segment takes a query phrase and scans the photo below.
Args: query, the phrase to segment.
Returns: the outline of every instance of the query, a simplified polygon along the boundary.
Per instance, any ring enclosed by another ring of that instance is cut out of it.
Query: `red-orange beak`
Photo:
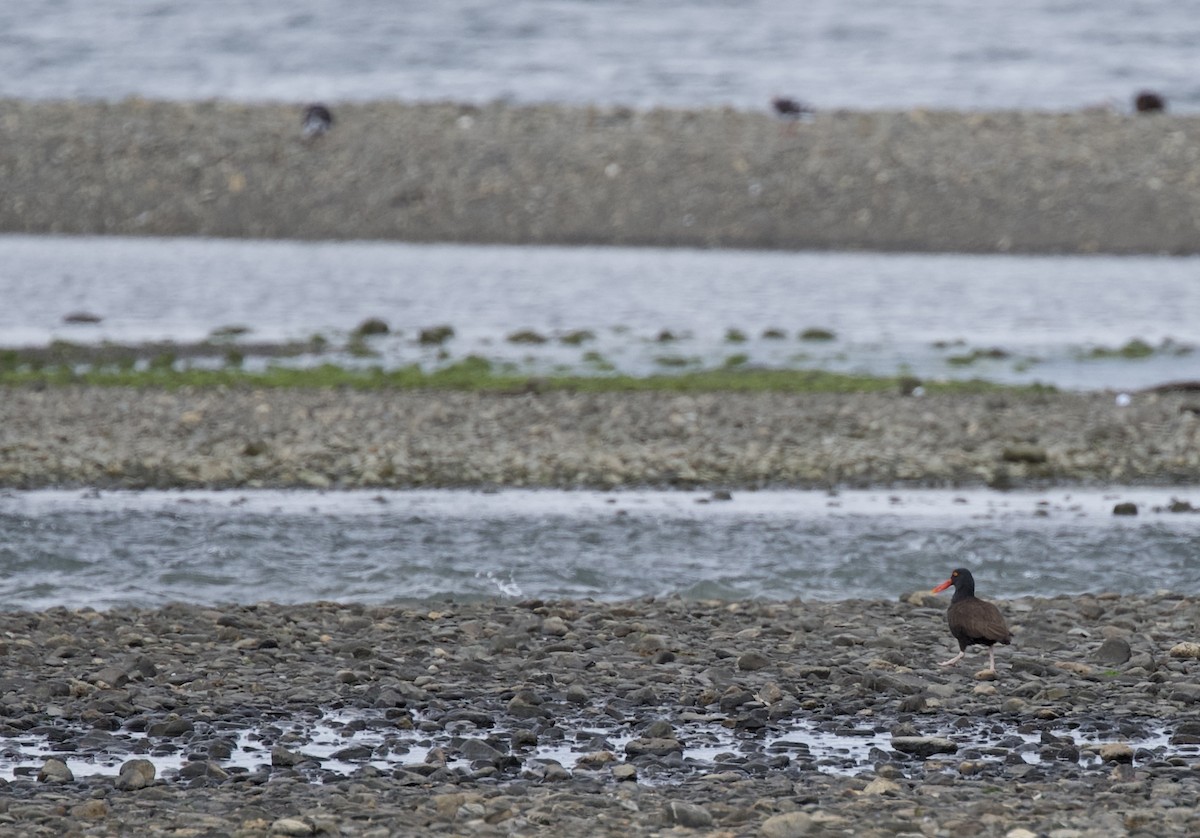
[[[936,594],[941,592],[952,586],[954,584],[954,580],[955,579],[951,578],[940,584],[936,587],[932,589],[932,593]]]

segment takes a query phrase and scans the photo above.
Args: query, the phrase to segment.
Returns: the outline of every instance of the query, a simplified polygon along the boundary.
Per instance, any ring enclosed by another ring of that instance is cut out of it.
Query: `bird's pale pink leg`
[[[989,646],[989,669],[994,672],[996,668],[995,666],[994,653],[994,647]]]
[[[940,663],[939,665],[945,667],[951,666],[955,664],[959,661],[964,657],[965,653],[964,651],[960,651],[960,653],[954,657],[946,661]]]

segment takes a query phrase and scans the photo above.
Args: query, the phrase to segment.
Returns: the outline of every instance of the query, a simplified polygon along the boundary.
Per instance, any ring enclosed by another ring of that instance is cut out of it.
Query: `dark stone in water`
[[[277,767],[292,767],[313,758],[307,756],[299,752],[291,751],[280,745],[272,747],[270,756],[272,766]]]
[[[369,759],[373,754],[373,749],[365,745],[354,745],[334,752],[330,755],[332,759],[347,762],[355,762]]]
[[[673,739],[677,738],[670,722],[664,719],[659,719],[649,723],[643,731],[644,738],[654,738]]]
[[[83,311],[69,313],[63,317],[63,322],[69,324],[96,324],[102,322],[102,317],[93,313]]]
[[[484,741],[477,739],[466,739],[459,748],[461,756],[473,762],[478,761],[484,761],[494,764],[503,756],[501,752]]]
[[[360,323],[355,330],[355,334],[359,336],[365,336],[389,333],[390,329],[387,323],[381,319],[377,318],[369,318]]]
[[[455,334],[453,327],[446,325],[442,325],[421,329],[418,340],[421,345],[441,345]]]
[[[152,761],[139,758],[129,760],[122,764],[119,770],[119,775],[115,783],[117,790],[130,791],[145,788],[153,784],[156,774],[156,769]]]
[[[955,753],[958,749],[958,745],[951,740],[940,737],[902,736],[892,738],[891,743],[893,748],[897,751],[922,757],[926,757],[941,753]]]
[[[632,757],[646,754],[661,756],[675,752],[682,752],[684,747],[679,741],[673,738],[642,738],[631,740],[625,747],[626,754]]]
[[[454,722],[465,721],[474,725],[479,728],[490,728],[494,726],[495,722],[490,714],[463,708],[450,711],[443,716],[440,720],[443,727]]]
[[[147,729],[147,733],[151,736],[168,738],[171,737],[179,737],[194,731],[194,727],[193,723],[185,719],[174,719],[153,724]]]
[[[1135,502],[1120,502],[1113,507],[1113,516],[1136,516],[1138,513],[1138,508]]]
[[[722,710],[727,712],[735,709],[745,704],[752,702],[756,700],[754,694],[748,690],[736,687],[730,687],[720,698],[719,705]]]

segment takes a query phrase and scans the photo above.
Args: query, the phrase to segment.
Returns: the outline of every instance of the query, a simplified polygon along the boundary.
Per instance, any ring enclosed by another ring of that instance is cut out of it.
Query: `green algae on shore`
[[[415,364],[389,371],[376,366],[360,369],[328,364],[299,368],[272,365],[257,371],[244,369],[243,358],[232,358],[226,350],[224,367],[214,369],[178,367],[176,354],[165,351],[153,357],[144,369],[122,362],[91,366],[60,363],[22,362],[10,353],[0,360],[0,386],[90,386],[176,389],[181,387],[350,388],[363,390],[424,388],[516,392],[558,390],[581,392],[657,391],[670,392],[881,392],[901,390],[902,377],[858,375],[812,370],[746,368],[736,361],[717,368],[638,377],[625,375],[580,376],[567,373],[551,376],[523,375],[474,355],[440,369],[427,371]],[[1054,391],[1046,386],[1012,387],[975,379],[964,381],[930,381],[923,384],[927,392],[977,392],[1007,390]],[[673,366],[666,358],[659,363]]]

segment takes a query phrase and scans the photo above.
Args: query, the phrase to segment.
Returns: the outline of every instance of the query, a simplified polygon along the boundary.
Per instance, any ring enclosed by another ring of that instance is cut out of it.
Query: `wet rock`
[[[1194,683],[1177,683],[1162,691],[1170,700],[1187,704],[1200,703],[1200,684]]]
[[[124,686],[129,680],[129,675],[122,668],[114,666],[108,666],[88,676],[87,681],[94,684],[102,689],[110,689]]]
[[[627,764],[621,764],[613,767],[612,772],[613,779],[619,782],[634,781],[637,779],[637,770],[635,766]]]
[[[467,708],[458,708],[446,713],[440,720],[443,727],[455,722],[466,721],[481,729],[493,727],[495,723],[491,714]]]
[[[109,804],[105,800],[97,799],[93,799],[73,806],[70,811],[72,816],[76,818],[90,820],[102,820],[108,817],[111,811]]]
[[[145,788],[153,784],[156,776],[156,769],[154,763],[149,760],[140,758],[125,761],[120,767],[115,786],[118,790],[131,791]]]
[[[659,739],[677,739],[673,727],[670,722],[664,719],[659,719],[648,724],[642,733],[644,738]]]
[[[1109,743],[1101,746],[1099,750],[1100,758],[1105,762],[1113,762],[1132,763],[1134,756],[1134,751],[1132,747],[1126,743]]]
[[[180,770],[179,774],[182,779],[195,780],[201,778],[217,781],[223,781],[229,778],[229,773],[216,763],[206,760],[188,761]]]
[[[755,694],[744,688],[736,686],[731,686],[722,694],[719,701],[719,705],[722,710],[727,712],[735,710],[740,707],[756,700]]]
[[[1138,515],[1138,508],[1136,503],[1130,502],[1122,502],[1114,505],[1112,514],[1115,516],[1134,516]]]
[[[763,669],[771,665],[771,661],[764,655],[753,651],[744,654],[737,658],[737,663],[738,669],[744,671],[755,671]]]
[[[1041,446],[1030,444],[1015,444],[1007,447],[1002,451],[1001,457],[1003,461],[1012,463],[1041,464],[1046,463],[1048,459],[1047,451]]]
[[[472,761],[482,761],[496,763],[504,754],[484,741],[477,739],[467,739],[459,747],[460,754],[465,758]]]
[[[576,762],[577,767],[587,769],[595,770],[618,760],[615,754],[607,750],[602,750],[581,755]]]
[[[278,819],[271,823],[269,830],[269,835],[276,836],[307,836],[316,834],[316,830],[313,824],[301,818],[286,817]]]
[[[1180,642],[1171,647],[1169,654],[1171,658],[1194,659],[1200,658],[1200,643],[1192,642]]]
[[[194,724],[189,719],[175,718],[152,724],[146,729],[149,735],[154,737],[171,738],[180,737],[194,732]]]
[[[1009,830],[1004,833],[1004,838],[1038,838],[1038,834],[1028,829],[1022,827],[1018,827]]]
[[[668,823],[693,829],[705,829],[711,827],[714,822],[713,817],[705,807],[699,805],[681,801],[670,801],[665,808],[665,818]]]
[[[564,636],[569,632],[570,628],[562,618],[557,616],[549,616],[543,622],[541,628],[542,633],[553,636]]]
[[[47,759],[39,771],[37,778],[39,782],[46,783],[70,783],[74,781],[74,775],[68,767],[65,762],[56,758]]]
[[[354,745],[337,750],[330,754],[330,758],[334,760],[353,763],[367,760],[371,758],[374,753],[374,749],[370,746],[366,745]]]
[[[62,317],[65,324],[97,324],[102,322],[102,317],[91,312],[83,311],[77,311],[66,314]]]
[[[1101,663],[1112,665],[1118,665],[1126,663],[1132,655],[1132,651],[1128,642],[1121,638],[1111,637],[1104,641],[1095,653],[1095,659]]]
[[[449,325],[422,328],[419,333],[418,342],[423,345],[440,345],[444,343],[455,334],[455,330]]]
[[[762,824],[760,828],[760,833],[763,838],[801,838],[815,833],[819,828],[815,823],[812,816],[804,812],[789,812],[768,817]]]
[[[625,751],[628,756],[633,757],[648,754],[660,756],[683,751],[684,747],[679,741],[673,738],[640,738],[632,740],[626,744]]]
[[[636,705],[656,705],[660,703],[659,696],[652,686],[648,685],[631,691],[624,696],[626,700]]]
[[[548,718],[552,716],[551,710],[531,701],[528,697],[519,694],[512,698],[506,706],[506,710],[510,716],[521,719],[527,719]]]
[[[868,796],[875,795],[894,795],[898,794],[902,791],[902,787],[893,780],[880,777],[874,779],[863,788],[861,793]]]
[[[293,767],[311,759],[311,758],[297,751],[292,751],[281,745],[276,745],[271,748],[270,757],[272,766],[279,767]]]
[[[390,331],[389,325],[383,320],[379,318],[369,318],[362,321],[355,329],[353,333],[356,336],[362,337],[375,335],[388,334]]]
[[[940,753],[956,753],[958,749],[957,744],[951,740],[941,737],[905,736],[893,736],[891,740],[892,747],[898,751],[922,757],[927,757]]]

